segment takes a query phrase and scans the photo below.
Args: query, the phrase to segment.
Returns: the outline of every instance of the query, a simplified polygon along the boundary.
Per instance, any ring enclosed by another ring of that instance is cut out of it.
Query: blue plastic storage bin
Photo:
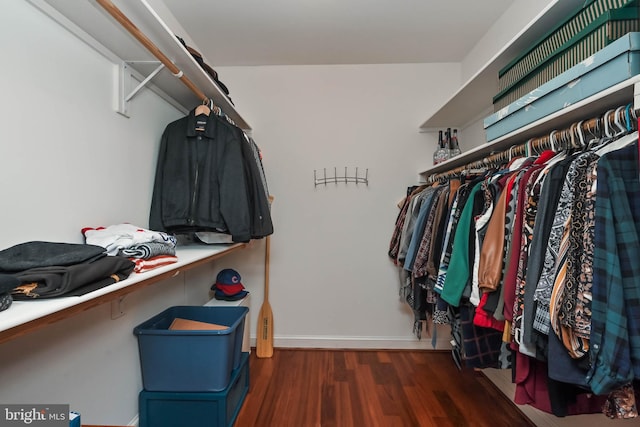
[[[139,395],[139,427],[232,427],[241,408],[249,388],[249,353],[242,353],[240,368],[233,371],[229,386],[224,391],[213,393],[189,393],[141,391]]]
[[[69,416],[69,427],[81,427],[81,417],[80,413],[74,411],[70,411]]]
[[[133,328],[138,340],[143,386],[146,391],[187,392],[212,392],[224,390],[229,385],[232,371],[240,366],[241,350],[244,328],[244,321],[249,309],[244,307],[173,306]],[[169,326],[175,318],[179,318],[228,326],[227,330],[169,330]]]

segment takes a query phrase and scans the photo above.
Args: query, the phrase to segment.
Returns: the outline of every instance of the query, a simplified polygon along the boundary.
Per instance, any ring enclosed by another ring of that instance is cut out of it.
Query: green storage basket
[[[505,66],[499,73],[498,82],[499,92],[493,99],[495,111],[511,103],[575,65],[629,32],[640,31],[640,2],[636,0],[592,0],[590,4],[581,9],[542,38],[538,43]]]
[[[624,7],[637,7],[638,0],[588,0],[586,4],[544,35],[527,50],[503,67],[498,73],[499,91],[506,89],[519,81],[535,68],[563,50],[573,40],[598,18],[609,10],[620,9]]]

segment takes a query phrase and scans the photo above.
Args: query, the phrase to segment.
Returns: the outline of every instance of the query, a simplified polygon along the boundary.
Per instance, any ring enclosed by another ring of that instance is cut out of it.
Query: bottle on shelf
[[[447,128],[444,132],[444,148],[447,153],[447,159],[449,159],[452,157],[451,154],[451,128]]]
[[[443,162],[449,158],[449,152],[446,145],[445,141],[443,138],[443,131],[440,129],[438,139],[438,145],[436,150],[433,156],[434,161],[434,165],[438,164]]]
[[[451,129],[449,128],[448,127],[447,131],[449,134],[449,157],[452,158],[456,156],[461,154],[461,149],[460,151],[457,135],[457,129],[453,129],[453,133],[451,135]]]
[[[433,164],[436,165],[440,162],[439,159],[439,154],[441,143],[442,135],[442,131],[439,131],[439,135],[437,144],[436,148],[433,153]]]

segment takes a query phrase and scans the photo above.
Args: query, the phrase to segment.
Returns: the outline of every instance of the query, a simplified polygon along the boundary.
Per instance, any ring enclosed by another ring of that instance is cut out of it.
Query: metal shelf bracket
[[[118,113],[128,118],[130,117],[129,112],[129,103],[138,93],[144,87],[166,66],[159,61],[122,61],[119,66],[118,91],[118,100],[116,110]],[[134,76],[130,64],[135,64],[140,63],[159,64],[153,71],[131,90],[129,89],[138,81]]]

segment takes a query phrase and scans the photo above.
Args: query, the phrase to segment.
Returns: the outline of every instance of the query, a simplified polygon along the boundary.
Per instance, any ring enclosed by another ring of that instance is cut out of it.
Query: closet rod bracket
[[[159,61],[121,61],[119,68],[118,91],[118,100],[116,110],[118,113],[128,118],[130,117],[129,112],[129,103],[139,92],[143,88],[166,66]],[[130,91],[130,87],[134,85],[137,80],[134,77],[131,71],[130,64],[140,64],[142,63],[155,64],[160,64],[134,88]]]

